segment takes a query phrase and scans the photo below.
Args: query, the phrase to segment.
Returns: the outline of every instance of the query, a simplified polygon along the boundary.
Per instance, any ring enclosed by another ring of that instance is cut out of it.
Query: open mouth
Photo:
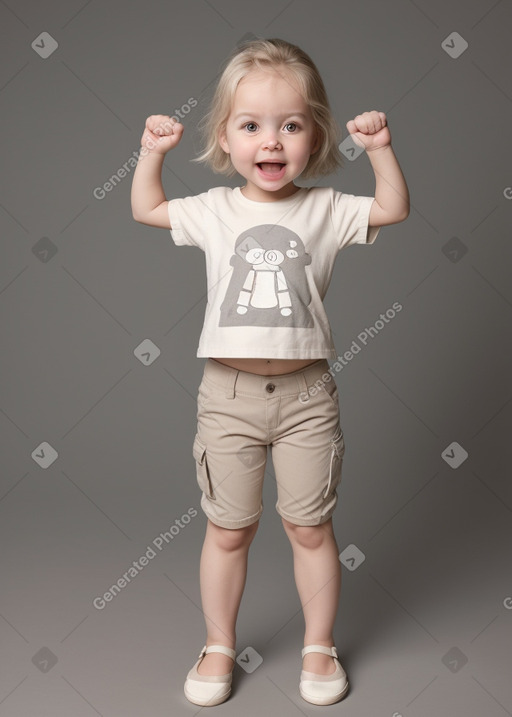
[[[262,162],[257,164],[259,169],[266,174],[271,175],[279,175],[285,167],[285,163],[273,162]]]

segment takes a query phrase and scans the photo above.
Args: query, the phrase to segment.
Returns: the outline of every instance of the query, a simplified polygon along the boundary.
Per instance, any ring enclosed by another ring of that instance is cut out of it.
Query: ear
[[[224,152],[225,152],[230,155],[230,152],[229,147],[227,141],[226,131],[225,126],[224,128],[219,130],[217,137],[220,145]]]

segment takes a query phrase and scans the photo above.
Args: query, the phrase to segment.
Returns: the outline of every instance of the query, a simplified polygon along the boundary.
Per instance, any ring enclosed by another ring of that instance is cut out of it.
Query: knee
[[[301,526],[293,524],[283,518],[283,524],[286,532],[291,543],[309,549],[316,549],[320,547],[329,536],[328,528],[325,524],[313,526]]]
[[[209,528],[212,532],[217,546],[223,550],[229,552],[238,550],[242,548],[248,548],[252,541],[257,530],[259,521],[243,528],[235,529],[229,529],[218,526],[209,521]]]

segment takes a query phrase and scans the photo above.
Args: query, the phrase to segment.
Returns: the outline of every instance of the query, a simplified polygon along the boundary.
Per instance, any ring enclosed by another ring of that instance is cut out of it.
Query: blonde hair
[[[317,68],[309,56],[297,46],[278,38],[272,39],[258,39],[247,42],[236,48],[228,58],[217,85],[208,112],[197,125],[204,138],[204,151],[191,162],[206,162],[215,173],[233,176],[236,172],[229,155],[220,146],[218,135],[224,131],[230,114],[236,89],[240,81],[254,69],[267,70],[277,70],[281,68],[290,73],[297,83],[300,92],[311,110],[320,141],[319,149],[311,155],[308,163],[300,176],[304,179],[328,174],[343,166],[342,156],[338,148],[342,135],[331,110],[324,84]]]

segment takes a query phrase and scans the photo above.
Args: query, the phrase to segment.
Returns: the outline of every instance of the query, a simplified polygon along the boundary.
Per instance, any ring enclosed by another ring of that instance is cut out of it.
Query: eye
[[[285,124],[285,129],[290,127],[293,129],[289,130],[290,129],[286,130],[289,131],[294,132],[296,128],[297,129],[298,129],[298,125],[296,123],[292,122]]]
[[[245,258],[246,261],[251,264],[261,264],[264,260],[264,250],[260,247],[255,247],[246,252]]]
[[[284,255],[281,251],[277,250],[270,249],[265,252],[264,257],[265,261],[272,265],[278,265],[282,263],[284,259]]]
[[[249,131],[251,133],[253,133],[253,130],[249,129],[254,127],[254,132],[257,127],[257,125],[253,122],[248,122],[243,125],[243,127]]]

